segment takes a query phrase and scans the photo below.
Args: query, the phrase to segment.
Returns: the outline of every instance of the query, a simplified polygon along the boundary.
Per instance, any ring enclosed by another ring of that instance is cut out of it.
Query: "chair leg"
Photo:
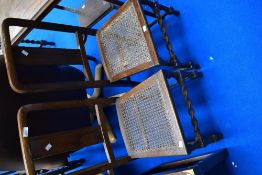
[[[180,86],[182,93],[183,96],[188,110],[189,115],[191,119],[191,122],[194,128],[195,137],[195,141],[199,146],[200,147],[204,147],[204,143],[202,139],[201,133],[199,128],[197,119],[196,119],[194,110],[192,104],[191,100],[190,100],[186,86],[182,75],[181,71],[177,71],[176,73],[175,71],[175,77],[177,81]]]
[[[108,136],[111,144],[112,143],[116,143],[117,140],[113,130],[109,122],[107,117],[105,115],[104,120],[105,126],[107,130]],[[94,114],[96,114],[97,117],[99,114],[97,114],[94,108],[92,108],[92,112],[94,109]],[[94,115],[91,116],[93,116],[93,120],[94,119]]]
[[[177,65],[175,66],[179,65],[179,62],[173,50],[172,45],[170,41],[165,28],[163,24],[163,19],[160,13],[159,8],[159,4],[157,3],[154,4],[156,5],[150,5],[150,7],[151,7],[153,11],[156,16],[157,23],[159,24],[162,34],[164,40],[170,56],[170,64]]]
[[[187,72],[182,75],[185,82],[186,81],[197,79],[203,77],[203,76],[202,72],[194,71],[190,72]],[[171,89],[177,87],[179,84],[177,81],[169,86]],[[170,72],[172,73],[167,73],[167,78],[173,78],[174,76],[174,72]]]
[[[202,136],[203,145],[206,146],[210,144],[215,143],[222,139],[223,139],[223,134],[221,133],[213,133],[209,135],[206,135]],[[196,149],[197,149],[202,147],[194,140],[190,141],[188,141],[187,144],[188,149],[192,151]]]
[[[112,146],[110,142],[110,137],[109,139],[108,132],[106,122],[107,119],[106,118],[103,111],[103,107],[99,105],[95,105],[96,112],[97,114],[98,124],[100,125],[101,131],[103,137],[104,143],[103,143],[106,154],[106,155],[108,162],[109,163],[111,164],[117,161],[116,160],[112,147]],[[109,174],[109,175],[113,175],[114,173],[113,168],[109,168],[111,169],[107,169]]]
[[[189,99],[188,92],[185,83],[186,79],[187,80],[195,79],[203,76],[204,75],[200,72],[196,71],[186,72],[177,71],[175,72],[167,72],[167,74],[168,78],[172,77],[176,78],[177,82],[171,85],[170,88],[172,88],[178,85],[179,85],[182,91],[182,96],[183,94],[184,98],[188,111],[189,115],[190,115],[192,124],[194,128],[195,135],[195,139],[194,141],[190,141],[187,143],[189,150],[193,150],[199,148],[204,147],[209,144],[216,142],[224,137],[223,136],[221,133],[214,133],[208,136],[202,137],[201,134],[196,117],[195,116],[194,109],[193,109],[191,100]]]
[[[165,41],[167,50],[168,50],[170,57],[170,59],[166,66],[169,66],[182,69],[198,69],[201,67],[197,64],[195,64],[191,62],[185,63],[187,64],[182,64],[179,60],[175,54],[173,50],[173,47],[167,34],[167,32],[164,25],[164,18],[169,14],[174,14],[177,16],[180,14],[179,11],[175,11],[175,10],[171,8],[165,7],[161,5],[156,2],[157,3],[151,3],[147,4],[153,11],[156,16],[156,20],[149,24],[149,27],[151,27],[155,24],[158,23],[160,27],[164,41]],[[165,14],[161,15],[160,12],[161,8],[165,10]]]

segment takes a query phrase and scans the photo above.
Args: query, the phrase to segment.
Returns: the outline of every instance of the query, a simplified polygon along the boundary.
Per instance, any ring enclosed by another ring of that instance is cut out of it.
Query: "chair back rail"
[[[82,62],[80,52],[78,49],[68,49],[48,48],[27,47],[16,46],[12,46],[12,48],[14,55],[14,59],[17,64],[32,65],[68,65],[72,64],[73,65],[77,65],[82,64]],[[31,53],[27,55],[26,55],[22,52]]]
[[[24,130],[27,126],[27,118],[29,113],[32,112],[50,110],[57,110],[71,108],[69,109],[76,108],[88,107],[90,106],[99,105],[100,111],[103,106],[108,106],[115,103],[116,98],[110,98],[106,99],[93,99],[79,100],[65,101],[44,103],[32,104],[22,106],[19,110],[17,115],[19,136],[21,145],[22,152],[26,173],[29,175],[36,175],[34,161],[35,158],[40,158],[47,157],[75,150],[81,147],[87,146],[92,144],[99,143],[103,142],[107,153],[109,156],[109,163],[115,160],[110,143],[103,117],[104,117],[104,114],[100,112],[99,118],[99,127],[90,127],[72,131],[61,132],[47,135],[38,136],[31,138],[24,135]],[[30,131],[30,128],[27,129]]]

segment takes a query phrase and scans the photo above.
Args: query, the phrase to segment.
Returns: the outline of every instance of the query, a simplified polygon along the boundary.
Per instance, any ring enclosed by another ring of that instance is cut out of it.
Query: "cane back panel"
[[[188,153],[184,142],[183,135],[170,95],[163,73],[160,71],[143,82],[121,97],[117,100],[116,105],[120,127],[129,156],[134,158],[173,155],[184,155]]]
[[[156,51],[153,44],[149,30],[140,5],[138,0],[129,0],[109,19],[97,33],[97,38],[98,42],[103,65],[105,69],[107,76],[110,81],[115,81],[159,64]]]

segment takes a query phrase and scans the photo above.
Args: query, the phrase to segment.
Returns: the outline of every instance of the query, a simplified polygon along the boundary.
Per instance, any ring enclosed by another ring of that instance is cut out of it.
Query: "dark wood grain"
[[[47,135],[40,136],[29,138],[30,145],[31,149],[31,153],[33,158],[41,158],[48,157],[77,150],[86,146],[87,146],[104,142],[103,141],[103,140],[100,128],[101,127],[95,126],[91,127],[83,128],[75,130],[54,133]],[[45,148],[47,144],[51,144],[52,146],[48,152]]]
[[[12,46],[12,48],[14,55],[15,62],[18,64],[37,65],[51,65],[62,64],[66,65],[73,64],[82,64],[82,62],[80,52],[78,49],[68,49],[48,48],[27,47],[22,47]],[[27,56],[22,53],[22,51],[26,51],[28,54]]]

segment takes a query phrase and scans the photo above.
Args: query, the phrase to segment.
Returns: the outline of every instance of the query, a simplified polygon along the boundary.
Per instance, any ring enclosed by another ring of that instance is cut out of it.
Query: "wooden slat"
[[[94,80],[91,70],[90,66],[87,59],[86,52],[83,40],[83,34],[79,32],[74,33],[76,34],[76,36],[78,47],[80,51],[83,65],[85,74],[89,81],[94,81]]]
[[[116,82],[112,83],[109,82],[109,80],[97,80],[92,82],[88,81],[73,81],[54,83],[43,83],[26,85],[18,86],[20,88],[12,89],[19,93],[35,93],[40,92],[59,91],[72,90],[76,89],[89,88],[94,88],[113,87],[132,87],[138,84],[138,82],[124,80],[120,80]],[[17,81],[15,81],[10,83],[13,87],[17,87],[15,86],[17,82]]]
[[[80,50],[76,49],[68,49],[48,48],[27,47],[22,47],[12,46],[15,61],[17,64],[38,65],[57,65],[62,64],[60,65],[78,64],[82,64]],[[29,53],[28,54],[23,54],[23,52]]]
[[[60,154],[77,150],[86,146],[104,142],[103,141],[103,140],[101,132],[100,127],[96,126],[97,127],[91,127],[83,128],[75,130],[62,132],[40,136],[29,138],[30,142],[31,151],[33,158],[37,159],[38,158],[50,157],[51,156]],[[52,147],[48,151],[45,149],[48,144],[52,145]]]
[[[99,125],[100,125],[102,136],[103,134],[104,146],[105,152],[109,163],[111,163],[115,162],[115,158],[108,134],[107,127],[108,124],[105,122],[109,122],[104,118],[106,118],[103,111],[103,107],[99,105],[95,105],[95,108]],[[108,169],[108,174],[110,175],[114,175],[113,169]]]

